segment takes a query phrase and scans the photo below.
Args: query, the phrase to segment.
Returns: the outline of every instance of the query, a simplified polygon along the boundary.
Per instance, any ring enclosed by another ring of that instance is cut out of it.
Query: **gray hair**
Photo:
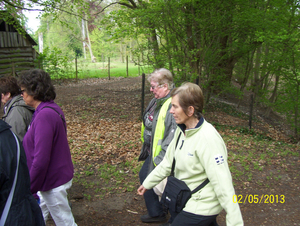
[[[169,90],[173,89],[174,86],[173,81],[173,76],[171,72],[168,69],[162,68],[158,69],[156,69],[149,75],[147,81],[148,79],[149,83],[152,81],[156,82],[160,85],[167,84]]]

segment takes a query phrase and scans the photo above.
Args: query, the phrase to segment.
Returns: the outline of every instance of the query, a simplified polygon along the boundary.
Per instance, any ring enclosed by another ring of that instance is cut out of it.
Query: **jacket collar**
[[[46,106],[48,106],[52,104],[53,103],[55,102],[52,100],[49,101],[45,102],[41,102],[36,109],[32,116],[32,121],[33,121],[36,115]]]
[[[191,134],[192,134],[197,131],[199,131],[197,130],[201,127],[205,120],[204,117],[201,117],[195,128],[187,130],[186,131],[186,127],[185,124],[177,124],[179,128],[180,128],[182,132],[186,134],[186,133]]]
[[[36,109],[37,113],[38,112],[43,108],[46,106],[50,105],[55,102],[53,100],[49,100],[51,101],[41,102]]]
[[[4,106],[6,109],[10,109],[14,103],[19,102],[17,101],[23,100],[23,97],[20,95],[16,95],[18,96],[11,97],[13,98],[9,100]]]
[[[164,97],[159,99],[156,99],[156,102],[157,106],[162,106],[167,99],[171,97],[170,95],[172,90],[171,89],[167,96]]]
[[[34,108],[31,107],[25,104],[24,100],[23,102],[23,97],[20,95],[16,95],[18,96],[15,96],[4,105],[4,113],[3,117],[6,117],[12,107],[17,106],[21,106],[27,108],[29,110],[34,111]]]

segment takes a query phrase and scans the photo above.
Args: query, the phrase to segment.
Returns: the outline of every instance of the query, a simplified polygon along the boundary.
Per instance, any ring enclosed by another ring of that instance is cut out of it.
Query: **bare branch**
[[[104,12],[105,10],[106,9],[113,5],[118,4],[120,3],[117,2],[113,2],[115,3],[111,3],[103,8],[102,9],[102,10],[96,13],[93,13],[92,16],[94,16]]]
[[[117,4],[125,6],[132,9],[133,9],[137,8],[132,5],[126,3],[120,2],[117,3]]]
[[[36,11],[44,11],[40,9],[32,9],[26,8],[22,6],[13,4],[12,2],[6,0],[2,0],[2,1],[11,6],[15,8],[21,9],[21,10]]]
[[[132,5],[134,8],[137,8],[137,6],[133,0],[128,0]]]
[[[126,3],[120,2],[121,1],[111,3],[106,6],[100,11],[96,13],[92,14],[92,16],[97,15],[103,12],[108,8],[113,5],[117,4],[125,6],[131,9],[136,9],[137,7],[137,6],[133,0],[127,0],[133,4],[131,5]],[[139,2],[141,2],[140,0]]]
[[[39,2],[34,2],[34,3],[39,5],[45,8],[49,8],[50,7],[56,10],[67,13],[68,14],[79,17],[80,18],[86,20],[83,17],[78,14],[65,10],[61,8],[56,7],[51,5],[44,4]],[[2,1],[11,6],[15,8],[17,8],[23,10],[32,11],[36,11],[45,12],[45,9],[39,9],[33,8],[35,9],[23,7],[18,5],[16,5],[11,2],[6,0],[2,0]]]

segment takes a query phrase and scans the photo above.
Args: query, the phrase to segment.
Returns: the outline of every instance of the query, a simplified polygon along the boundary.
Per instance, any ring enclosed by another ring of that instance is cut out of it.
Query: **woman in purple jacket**
[[[31,187],[31,192],[38,195],[40,199],[40,206],[42,211],[46,223],[49,211],[56,225],[68,225],[72,226],[76,225],[67,198],[67,189],[71,188],[74,170],[67,138],[67,133],[64,115],[61,109],[54,101],[56,95],[54,87],[51,82],[49,74],[42,70],[38,69],[23,72],[19,77],[18,83],[21,88],[21,92],[25,103],[35,109],[30,126],[23,140],[23,144],[25,151],[30,175]]]

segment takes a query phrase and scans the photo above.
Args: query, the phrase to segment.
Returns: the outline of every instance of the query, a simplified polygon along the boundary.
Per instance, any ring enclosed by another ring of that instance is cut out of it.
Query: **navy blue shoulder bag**
[[[178,179],[174,176],[175,160],[175,156],[172,164],[172,168],[170,176],[168,176],[167,181],[164,191],[162,195],[161,202],[165,207],[174,213],[179,213],[185,206],[187,202],[191,197],[192,195],[201,189],[209,183],[209,179],[208,178],[202,183],[192,191],[189,188],[184,181]],[[180,133],[177,140],[175,148],[176,149],[181,133]]]

